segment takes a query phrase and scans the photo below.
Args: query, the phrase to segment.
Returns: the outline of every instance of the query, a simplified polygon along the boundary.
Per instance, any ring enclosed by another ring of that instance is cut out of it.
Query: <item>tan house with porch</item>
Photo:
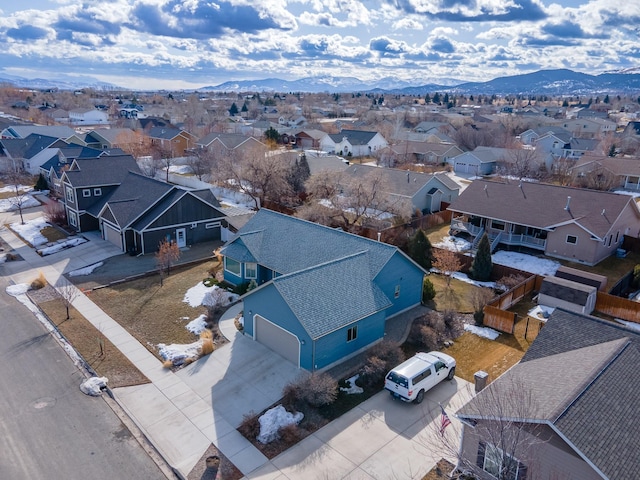
[[[500,245],[508,247],[525,247],[543,252],[547,255],[589,265],[593,265],[613,254],[622,243],[624,235],[635,237],[640,236],[640,210],[632,197],[608,192],[538,183],[515,181],[500,182],[477,180],[470,184],[448,208],[453,212],[451,234],[469,234],[475,247],[483,234],[487,233],[491,242],[492,252]]]

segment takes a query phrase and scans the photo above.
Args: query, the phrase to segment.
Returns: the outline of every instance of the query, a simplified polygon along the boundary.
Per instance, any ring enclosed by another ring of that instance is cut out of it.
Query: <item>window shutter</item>
[[[478,448],[476,465],[482,469],[484,466],[484,461],[486,445],[484,442],[479,442]]]
[[[517,479],[515,480],[526,480],[527,472],[527,468],[524,464],[520,463],[518,465],[518,470]]]

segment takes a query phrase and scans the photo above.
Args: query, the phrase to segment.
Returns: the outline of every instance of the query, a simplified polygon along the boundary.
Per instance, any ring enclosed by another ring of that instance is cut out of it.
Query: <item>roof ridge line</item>
[[[342,257],[332,259],[318,264],[312,265],[308,267],[281,275],[273,279],[274,282],[280,279],[307,272],[311,271],[342,261],[362,255],[369,253],[368,249],[349,254]]]

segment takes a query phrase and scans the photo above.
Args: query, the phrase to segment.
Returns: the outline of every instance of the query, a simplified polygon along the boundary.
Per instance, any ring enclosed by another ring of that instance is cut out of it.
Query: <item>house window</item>
[[[257,264],[255,263],[246,263],[245,266],[245,278],[250,279],[256,279],[257,277]]]
[[[102,192],[101,193],[101,188],[94,188],[94,196],[101,196]]]
[[[69,187],[66,187],[65,191],[66,193],[66,200],[69,202],[74,202],[74,198],[73,189]]]
[[[566,243],[571,244],[577,244],[577,236],[571,235],[567,235],[566,239]]]
[[[525,480],[527,471],[527,467],[511,455],[494,446],[489,444],[485,444],[481,442],[479,446],[477,464],[486,472],[497,478],[508,480]]]
[[[400,285],[396,285],[395,287],[394,296],[395,299],[399,298],[400,294],[400,289],[401,289]]]
[[[505,223],[500,221],[492,220],[492,221],[491,225],[493,229],[505,231]]]
[[[241,266],[240,262],[237,261],[229,258],[228,257],[224,257],[224,270],[236,276],[240,276],[241,274]]]
[[[68,215],[69,224],[72,226],[77,228],[77,218],[76,213],[72,212],[69,212]]]
[[[356,339],[357,337],[357,326],[353,326],[347,330],[347,342],[350,342]]]
[[[82,192],[83,197],[90,197],[91,195],[91,190],[89,189],[83,189]]]

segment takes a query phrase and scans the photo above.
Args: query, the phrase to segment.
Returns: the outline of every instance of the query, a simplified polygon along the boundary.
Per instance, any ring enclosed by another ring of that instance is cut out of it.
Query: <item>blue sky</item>
[[[165,88],[169,89],[194,88],[235,80],[270,78],[294,79],[311,76],[349,76],[368,81],[392,76],[417,84],[436,82],[440,79],[481,80],[551,68],[568,68],[590,74],[619,69],[640,68],[640,0],[347,0],[59,0],[23,0],[0,6],[0,72],[29,78],[67,75],[86,75],[121,86],[137,89]]]

